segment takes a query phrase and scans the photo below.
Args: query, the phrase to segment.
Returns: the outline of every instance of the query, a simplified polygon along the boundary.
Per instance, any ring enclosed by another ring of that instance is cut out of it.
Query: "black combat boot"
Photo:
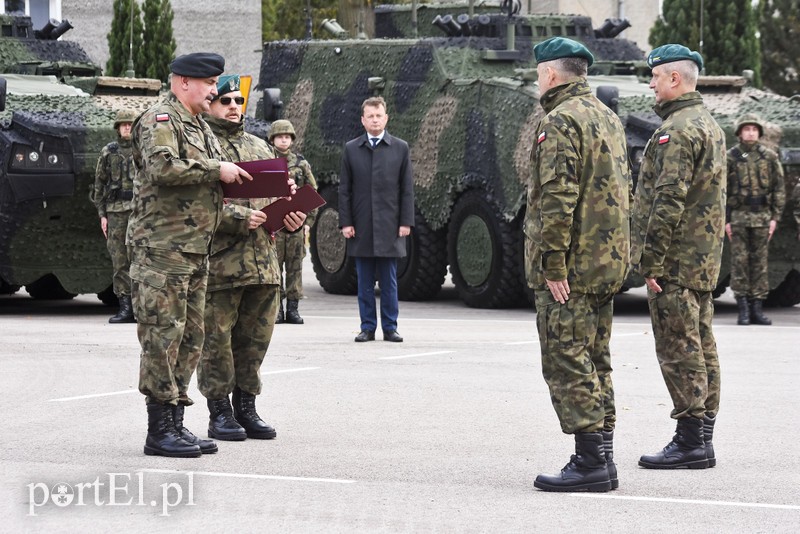
[[[714,450],[712,442],[714,426],[716,421],[716,416],[712,417],[704,414],[703,421],[703,433],[706,452],[706,456],[708,460],[708,467],[711,468],[715,467],[716,461]]]
[[[285,322],[291,324],[304,324],[304,320],[302,318],[299,314],[298,309],[298,300],[291,300],[287,299],[287,306],[286,313]]]
[[[210,419],[208,431],[209,437],[220,440],[227,441],[241,441],[247,439],[247,434],[244,428],[234,419],[230,402],[227,395],[221,399],[207,399],[207,403],[210,414]]]
[[[750,323],[758,325],[771,325],[772,321],[763,314],[763,300],[758,299],[754,299],[750,301]]]
[[[176,430],[182,439],[188,443],[198,446],[202,454],[210,454],[218,452],[218,448],[215,442],[211,440],[204,440],[194,435],[193,433],[183,426],[185,405],[179,403],[178,405],[173,407],[173,418]]]
[[[150,456],[183,457],[181,458],[198,457],[202,454],[199,446],[186,442],[177,432],[173,418],[173,406],[169,404],[163,404],[151,402],[147,404],[148,420],[148,432],[144,449],[144,454]]]
[[[750,309],[748,301],[744,295],[739,297],[735,297],[738,305],[738,311],[739,313],[737,321],[738,325],[750,325]]]
[[[612,490],[616,490],[619,486],[617,474],[617,468],[615,463],[613,460],[613,443],[614,431],[602,431],[604,452]]]
[[[248,438],[259,439],[272,439],[276,437],[276,433],[275,429],[262,420],[256,411],[255,404],[255,400],[256,396],[240,389],[236,387],[232,395],[234,414],[236,420],[245,430]]]
[[[283,303],[283,299],[279,300],[279,310],[276,319],[276,324],[281,324],[285,322],[284,310]]]
[[[677,421],[676,433],[673,437],[672,441],[665,446],[662,451],[652,455],[644,455],[640,458],[639,466],[654,469],[672,469],[686,467],[693,469],[703,469],[708,467],[709,463],[704,443],[703,420],[695,417],[685,417]]]
[[[116,315],[111,317],[108,322],[113,324],[122,323],[135,323],[136,321],[134,317],[131,299],[131,296],[126,295],[119,298],[119,309]]]
[[[581,491],[600,492],[609,491],[612,487],[603,446],[603,437],[601,432],[575,433],[575,454],[571,456],[570,462],[564,467],[559,475],[537,475],[533,486],[546,491],[563,492]]]

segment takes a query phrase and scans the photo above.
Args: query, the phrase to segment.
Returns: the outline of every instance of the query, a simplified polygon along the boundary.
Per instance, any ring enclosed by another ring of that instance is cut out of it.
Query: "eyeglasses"
[[[244,105],[245,98],[241,96],[237,97],[230,97],[224,96],[217,99],[222,105],[226,106],[230,104],[232,100],[238,105]]]

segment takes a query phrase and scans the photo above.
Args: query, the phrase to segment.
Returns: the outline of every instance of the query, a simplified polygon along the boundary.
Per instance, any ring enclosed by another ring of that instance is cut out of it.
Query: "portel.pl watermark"
[[[47,507],[65,508],[72,507],[126,507],[135,506],[159,509],[161,516],[169,516],[172,509],[181,506],[194,506],[194,476],[193,472],[175,473],[179,479],[157,484],[145,485],[145,473],[141,471],[132,473],[116,472],[103,474],[90,481],[46,483],[38,481],[28,484],[28,516],[36,516],[38,508]]]

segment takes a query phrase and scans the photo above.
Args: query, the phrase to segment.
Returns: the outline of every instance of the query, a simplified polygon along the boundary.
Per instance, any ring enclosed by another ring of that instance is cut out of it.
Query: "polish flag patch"
[[[539,135],[537,139],[537,144],[541,144],[546,138],[546,132],[544,131],[542,131]]]
[[[156,114],[156,121],[159,122],[164,122],[169,121],[169,115],[166,113]]]
[[[658,138],[658,144],[660,145],[668,143],[670,139],[670,135],[668,134],[664,134]]]

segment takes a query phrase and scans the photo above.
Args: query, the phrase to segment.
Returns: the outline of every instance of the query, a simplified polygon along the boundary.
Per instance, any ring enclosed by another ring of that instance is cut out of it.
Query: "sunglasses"
[[[222,105],[226,106],[230,104],[232,100],[238,105],[244,105],[245,98],[241,96],[237,97],[230,97],[224,96],[217,99]]]

